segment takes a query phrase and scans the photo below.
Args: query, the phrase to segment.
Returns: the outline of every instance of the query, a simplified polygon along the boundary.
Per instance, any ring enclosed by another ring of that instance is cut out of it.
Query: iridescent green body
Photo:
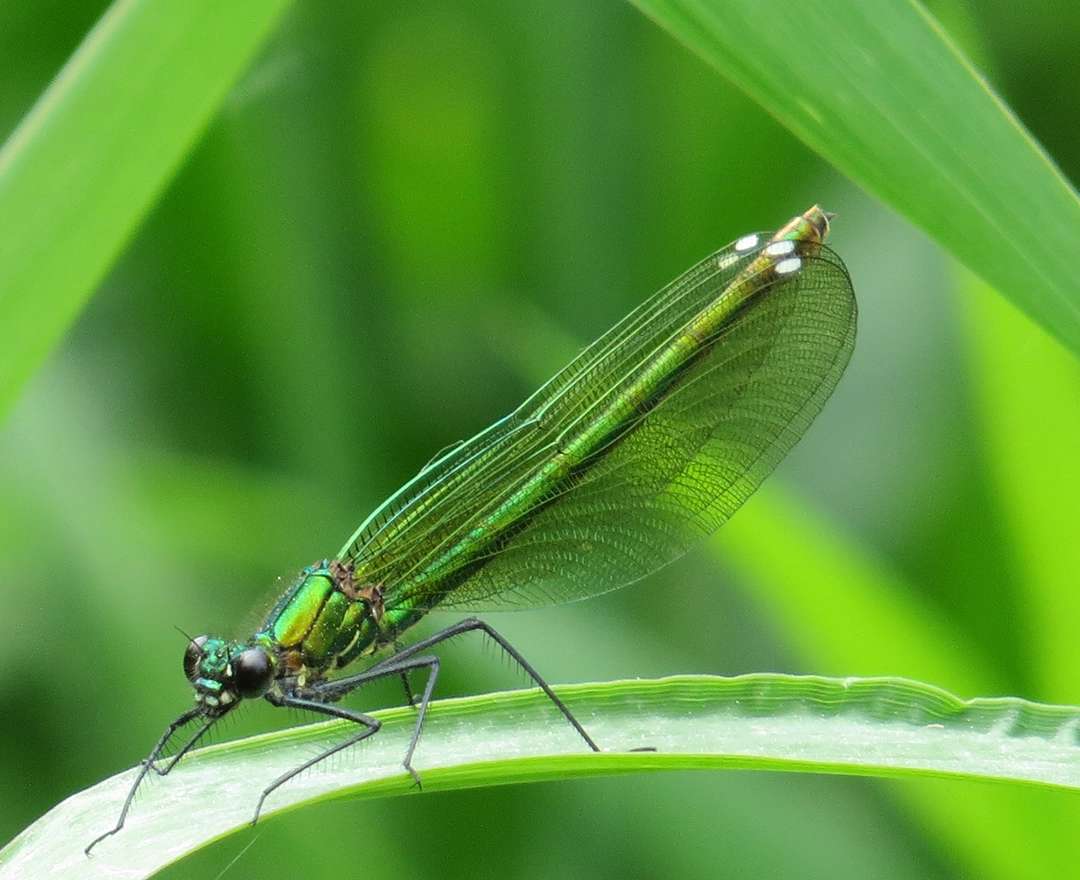
[[[597,747],[570,712],[522,657],[489,626],[471,618],[407,648],[397,649],[401,635],[434,607],[462,610],[549,604],[596,595],[639,579],[676,558],[728,519],[801,436],[840,379],[854,345],[856,306],[847,270],[824,242],[831,216],[815,206],[771,236],[747,235],[698,264],[623,319],[511,414],[437,459],[376,510],[333,558],[306,568],[253,637],[241,642],[199,636],[188,648],[184,668],[195,689],[196,705],[170,725],[136,781],[136,788],[177,729],[197,719],[203,726],[161,772],[166,772],[212,723],[244,699],[263,696],[275,705],[302,708],[354,721],[363,728],[333,752],[376,732],[377,720],[333,704],[372,678],[429,671],[405,765],[419,782],[410,762],[438,670],[438,658],[422,653],[446,638],[480,628],[521,665],[563,712],[592,749]],[[366,656],[393,648],[387,657],[359,673],[336,678],[331,674]],[[292,772],[271,783],[262,797],[292,776]],[[131,795],[115,830],[123,825]]]

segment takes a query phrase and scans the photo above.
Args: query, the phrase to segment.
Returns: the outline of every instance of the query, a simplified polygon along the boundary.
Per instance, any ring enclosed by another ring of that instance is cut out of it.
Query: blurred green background
[[[830,405],[764,492],[790,492],[974,646],[987,665],[972,676],[1031,699],[1080,702],[1080,686],[1051,686],[1031,661],[1040,635],[1026,609],[1005,506],[985,450],[986,403],[971,380],[986,340],[970,329],[971,303],[956,296],[958,274],[931,242],[849,183],[628,3],[307,3],[296,4],[67,338],[0,430],[0,838],[5,841],[63,797],[138,761],[191,698],[180,667],[185,632],[242,635],[299,567],[335,551],[367,512],[449,443],[469,436],[510,409],[576,350],[698,258],[748,230],[774,228],[817,201],[838,214],[832,242],[849,264],[861,305],[860,339],[852,365]],[[168,877],[265,876],[353,877],[363,870],[396,877],[975,877],[989,868],[961,837],[950,837],[948,813],[989,787],[730,772],[657,775],[329,804],[270,819],[171,868]],[[759,603],[751,572],[715,553],[696,553],[644,583],[576,606],[489,617],[551,681],[759,671],[916,675],[910,668],[826,668]],[[1022,8],[1000,0],[938,10],[982,44],[995,85],[1073,180],[1080,170],[1076,120],[1080,110],[1080,7],[1069,1]],[[9,133],[104,9],[104,3],[47,0],[33,5],[0,2],[0,118]],[[522,684],[491,652],[468,640],[447,650],[442,696]],[[225,738],[305,719],[256,707],[217,733]],[[1076,813],[1075,795],[1027,791],[1033,817],[1048,803]],[[1016,852],[1055,844],[1017,827]]]

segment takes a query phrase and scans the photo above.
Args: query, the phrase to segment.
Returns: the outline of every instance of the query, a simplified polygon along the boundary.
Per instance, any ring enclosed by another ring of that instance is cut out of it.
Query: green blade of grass
[[[686,769],[769,769],[900,777],[917,776],[998,779],[1080,790],[1080,708],[1036,704],[1013,698],[960,700],[937,688],[904,679],[836,679],[763,674],[728,678],[694,676],[561,687],[560,693],[602,746],[601,754],[590,753],[540,692],[529,690],[443,701],[433,705],[416,758],[425,792],[617,773]],[[248,826],[260,792],[269,782],[345,736],[349,728],[341,722],[324,722],[202,749],[187,757],[170,776],[145,785],[122,832],[102,842],[89,859],[81,849],[113,822],[133,775],[122,773],[64,801],[0,852],[0,880],[54,875],[144,877],[210,841]],[[264,817],[333,796],[378,797],[417,791],[401,763],[416,714],[410,708],[378,713],[385,727],[378,735],[288,782],[267,801]]]
[[[709,549],[747,575],[748,588],[757,602],[767,610],[807,667],[827,674],[900,675],[931,681],[964,695],[1000,691],[1008,686],[968,634],[924,599],[910,583],[834,528],[820,515],[774,484],[765,486],[710,542]]]
[[[1028,644],[1035,696],[1058,700],[1080,699],[1080,664],[1075,645],[1076,623],[1080,618],[1080,596],[1074,586],[1079,557],[1075,540],[1074,498],[1080,497],[1080,464],[1075,453],[1080,440],[1080,398],[1075,357],[967,273],[960,273],[960,282],[965,298],[969,354],[989,460],[1017,562],[1029,630],[1039,635]]]
[[[822,0],[800,13],[765,8],[753,0],[634,0],[635,4],[720,71],[838,169],[933,236],[967,266],[1071,348],[1080,353],[1080,296],[1076,282],[1076,266],[1080,264],[1080,199],[1057,168],[940,27],[917,3],[900,0],[866,3],[855,0]]]
[[[711,547],[742,572],[753,596],[769,613],[806,668],[866,675],[902,674],[942,683],[964,695],[1005,690],[1007,679],[963,629],[922,598],[906,580],[829,527],[827,522],[770,485],[756,495],[711,542]],[[971,876],[1015,880],[1063,875],[1062,866],[1076,863],[1075,827],[1078,815],[1076,798],[1048,797],[1046,792],[1014,786],[976,787],[923,779],[916,783],[887,789]]]
[[[66,330],[175,172],[288,4],[288,0],[240,0],[225,4],[204,0],[117,0],[95,27],[0,151],[0,327],[7,328],[0,351],[0,418],[6,413],[24,384]]]

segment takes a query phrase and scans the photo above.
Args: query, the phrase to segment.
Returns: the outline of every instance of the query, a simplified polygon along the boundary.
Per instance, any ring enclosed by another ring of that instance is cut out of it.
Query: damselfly
[[[217,721],[246,700],[255,698],[356,723],[355,734],[268,784],[255,808],[256,821],[267,796],[299,772],[379,731],[378,719],[337,704],[346,694],[375,679],[401,677],[418,714],[403,765],[420,782],[412,762],[439,671],[439,659],[428,651],[448,639],[474,630],[486,633],[529,675],[594,751],[599,746],[531,665],[498,633],[477,618],[468,618],[405,648],[398,648],[403,633],[434,608],[466,611],[556,603],[603,593],[642,578],[686,551],[726,521],[801,437],[836,385],[855,345],[856,305],[849,276],[840,258],[824,244],[831,216],[815,206],[772,235],[748,234],[693,267],[619,322],[507,417],[433,461],[368,517],[337,555],[306,568],[252,637],[243,642],[204,636],[189,641],[183,667],[195,691],[195,705],[172,722],[140,768],[115,825],[86,849],[122,829],[136,791],[151,770],[165,776]],[[168,760],[161,759],[175,734],[192,724],[195,730]],[[409,689],[408,675],[421,670],[428,674],[417,700]],[[334,675],[338,670],[383,653],[360,673]]]

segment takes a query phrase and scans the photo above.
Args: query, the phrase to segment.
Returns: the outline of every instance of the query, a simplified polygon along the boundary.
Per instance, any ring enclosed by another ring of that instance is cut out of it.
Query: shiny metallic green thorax
[[[300,686],[323,677],[327,672],[346,666],[362,655],[372,653],[394,642],[397,634],[411,623],[412,614],[406,610],[388,610],[384,607],[382,586],[378,585],[357,585],[353,580],[351,568],[337,561],[323,560],[305,569],[296,582],[275,605],[255,638],[256,642],[267,644],[275,656],[276,677],[296,677]]]

